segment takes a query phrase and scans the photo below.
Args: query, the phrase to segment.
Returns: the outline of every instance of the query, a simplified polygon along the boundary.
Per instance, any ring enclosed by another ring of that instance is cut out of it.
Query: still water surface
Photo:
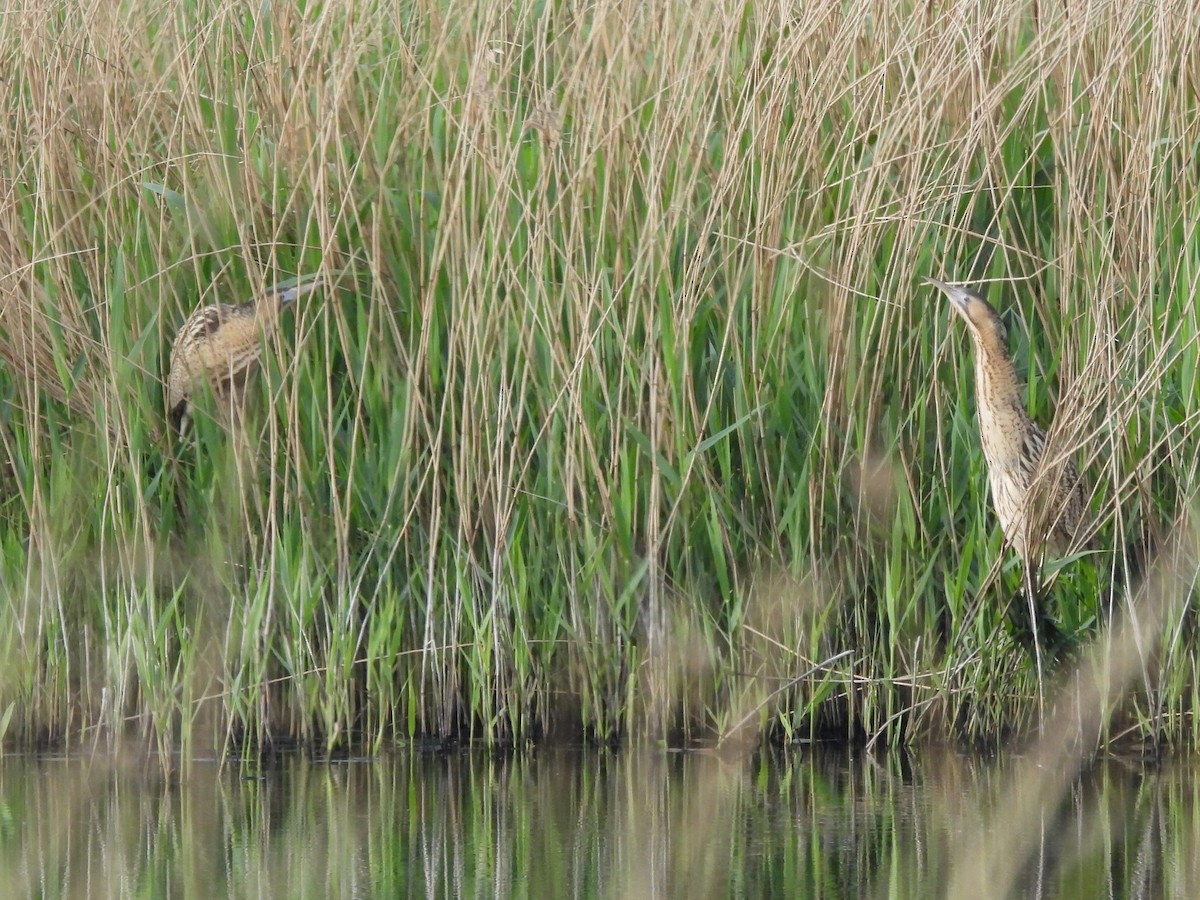
[[[406,754],[324,764],[292,759],[248,779],[233,765],[194,763],[174,782],[163,780],[153,762],[122,758],[10,758],[0,761],[0,897],[198,897],[309,898],[342,897],[695,898],[758,897],[1200,897],[1199,769],[1179,763],[1151,769],[1109,761],[1068,780],[1062,792],[1040,792],[1022,818],[1012,812],[1012,800],[1030,781],[1021,759],[994,760],[954,755],[855,755],[799,749],[736,757],[709,753],[548,751],[515,756]]]

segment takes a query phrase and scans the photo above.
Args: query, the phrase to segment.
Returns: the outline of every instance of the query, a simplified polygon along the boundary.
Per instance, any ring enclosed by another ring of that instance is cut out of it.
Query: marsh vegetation
[[[40,0],[5,18],[0,241],[0,450],[5,467],[0,523],[0,722],[6,743],[144,740],[188,753],[289,738],[321,749],[430,736],[506,744],[556,737],[601,742],[845,738],[879,743],[986,742],[1067,721],[1071,754],[1119,744],[1194,746],[1197,468],[1200,18],[1184,3],[964,4],[560,3],[113,3],[73,6]],[[1005,610],[1018,578],[990,510],[974,415],[968,343],[918,275],[980,283],[1005,317],[1032,413],[1087,475],[1101,549],[1060,566],[1053,610],[1073,647],[1043,679],[1009,632]],[[287,278],[324,273],[329,279],[271,334],[237,428],[199,407],[185,440],[166,429],[165,360],[177,327],[199,303],[243,301]],[[1130,541],[1151,533],[1162,550],[1139,583],[1109,590]]]

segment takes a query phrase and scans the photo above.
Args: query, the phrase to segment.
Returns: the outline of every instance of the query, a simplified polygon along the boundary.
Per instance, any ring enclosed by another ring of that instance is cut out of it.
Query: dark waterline
[[[466,752],[448,755],[395,754],[381,759],[323,764],[291,759],[254,778],[215,763],[190,765],[176,783],[165,782],[145,760],[10,758],[0,763],[0,871],[5,873],[2,897],[628,897],[922,897],[945,896],[1103,897],[1200,897],[1200,838],[1196,770],[1180,764],[1152,770],[1105,762],[1071,783],[1061,796],[1043,796],[1025,825],[1005,812],[1021,785],[1023,760],[947,756],[854,756],[800,750],[733,759],[708,753],[555,751],[503,758]]]

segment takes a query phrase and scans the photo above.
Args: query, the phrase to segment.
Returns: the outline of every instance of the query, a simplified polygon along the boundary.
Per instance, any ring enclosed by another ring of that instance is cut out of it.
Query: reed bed
[[[1200,209],[1200,19],[1187,3],[983,4],[690,2],[307,4],[125,1],[80,6],[33,0],[4,16],[0,316],[0,578],[0,723],[6,743],[145,741],[187,754],[289,741],[324,749],[413,738],[507,744],[554,738],[603,742],[843,738],[877,743],[992,742],[1051,722],[1086,673],[1096,695],[1080,746],[1195,747],[1194,499],[1198,485]],[[1054,611],[1077,649],[1043,678],[1009,631],[1006,609],[1019,580],[991,514],[974,416],[969,344],[920,274],[981,283],[1005,315],[1032,412],[1088,474],[1098,547],[1062,565],[1053,588]],[[183,439],[167,430],[162,381],[174,329],[199,302],[239,302],[283,279],[318,273],[326,282],[269,341],[242,422],[201,415]],[[1146,579],[1115,587],[1134,546],[1158,546]]]

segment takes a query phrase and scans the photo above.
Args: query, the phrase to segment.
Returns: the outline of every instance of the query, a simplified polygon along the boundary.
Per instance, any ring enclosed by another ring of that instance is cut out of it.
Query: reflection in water
[[[728,759],[705,753],[604,753],[553,751],[515,757],[399,755],[381,760],[325,764],[289,761],[258,780],[246,780],[228,766],[194,764],[174,786],[155,777],[153,765],[84,759],[54,760],[7,759],[0,763],[0,888],[3,897],[392,897],[931,897],[960,882],[965,855],[996,854],[981,870],[1007,864],[1016,897],[1200,897],[1200,830],[1193,773],[1182,766],[1145,772],[1110,763],[1088,772],[1062,799],[1048,798],[1034,839],[1013,844],[995,816],[1023,763],[952,756],[856,758],[799,751]]]

